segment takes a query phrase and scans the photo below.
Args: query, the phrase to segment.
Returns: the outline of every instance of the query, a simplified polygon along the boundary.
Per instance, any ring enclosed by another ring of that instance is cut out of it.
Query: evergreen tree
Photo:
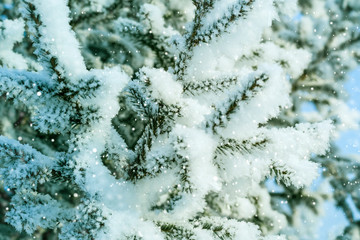
[[[298,48],[306,49],[311,55],[311,60],[299,77],[291,79],[292,85],[292,107],[283,112],[279,118],[272,121],[275,126],[292,126],[300,122],[316,122],[322,119],[332,119],[335,127],[333,134],[335,138],[340,135],[341,131],[358,128],[360,116],[359,112],[349,107],[347,103],[346,91],[343,86],[349,72],[359,65],[360,53],[360,33],[359,29],[360,13],[360,6],[358,1],[341,1],[333,0],[323,1],[317,0],[315,1],[300,1],[296,11],[298,15],[294,21],[286,21],[274,22],[271,35],[275,42],[287,48],[289,43]],[[309,239],[313,238],[316,228],[311,231],[298,231],[304,228],[302,221],[311,219],[320,222],[324,200],[334,200],[337,207],[341,208],[350,224],[337,239],[359,239],[360,223],[355,220],[356,211],[360,210],[359,185],[359,162],[355,156],[344,156],[334,144],[329,153],[323,156],[316,156],[311,159],[321,164],[322,168],[322,187],[316,191],[307,188],[303,189],[285,188],[281,191],[272,194],[274,206],[282,202],[287,202],[291,209],[290,213],[283,207],[277,208],[286,215],[288,220],[293,226],[292,234],[308,235]],[[308,112],[304,112],[301,107],[310,105],[315,110]],[[355,210],[351,206],[351,200],[354,204]],[[280,14],[282,19],[287,17]]]
[[[345,80],[345,73],[355,67],[359,56],[359,32],[355,25],[359,19],[360,7],[356,1],[308,1],[248,0],[139,1],[95,0],[90,1],[60,0],[22,0],[0,5],[3,15],[9,18],[0,22],[0,91],[3,96],[0,143],[0,174],[5,191],[1,196],[6,221],[18,231],[29,235],[67,239],[282,239],[303,234],[291,232],[296,225],[297,209],[307,205],[316,212],[318,205],[313,203],[324,196],[305,194],[307,188],[318,175],[320,164],[326,167],[329,179],[336,190],[333,194],[339,205],[347,212],[345,197],[349,192],[357,202],[356,184],[344,188],[349,165],[355,166],[350,159],[333,159],[333,147],[327,155],[330,138],[345,126],[357,126],[358,113],[346,114],[352,118],[339,117],[339,112],[350,111],[345,105],[338,82]],[[315,117],[301,114],[301,104],[311,101],[319,110]],[[274,176],[284,191],[273,193],[263,183]],[[289,214],[275,202],[285,198],[293,211]],[[14,237],[15,233],[8,229],[5,237]],[[357,231],[354,222],[347,234]],[[297,20],[292,17],[301,11]],[[347,62],[338,60],[346,56]]]

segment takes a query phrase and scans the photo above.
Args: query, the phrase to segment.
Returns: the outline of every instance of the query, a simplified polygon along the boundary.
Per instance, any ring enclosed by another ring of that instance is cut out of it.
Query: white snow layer
[[[276,65],[266,65],[259,66],[259,70],[255,74],[263,73],[267,75],[269,79],[263,84],[261,91],[254,96],[248,101],[240,102],[239,110],[234,115],[229,122],[227,126],[220,134],[225,137],[231,138],[246,139],[252,136],[260,123],[266,123],[269,119],[278,115],[281,107],[286,108],[290,106],[291,102],[289,98],[290,86],[285,77],[281,68]]]
[[[241,18],[234,22],[221,37],[212,39],[208,44],[200,44],[194,49],[192,58],[188,64],[187,75],[187,81],[199,81],[211,78],[220,66],[223,65],[223,61],[227,60],[227,69],[232,71],[235,63],[239,57],[248,53],[253,47],[258,45],[261,39],[264,29],[270,27],[273,19],[278,17],[273,5],[273,1],[266,0],[256,0],[253,4],[253,8],[248,12],[245,18]]]
[[[76,82],[86,71],[84,60],[79,49],[79,44],[75,37],[75,33],[71,29],[69,23],[69,10],[66,4],[66,1],[52,0],[42,1],[44,0],[33,0],[32,2],[36,7],[36,12],[40,15],[41,21],[41,25],[39,26],[40,40],[43,48],[58,59],[58,64],[60,65],[60,69],[56,69],[63,74],[70,77]]]
[[[255,182],[259,183],[268,175],[274,171],[278,170],[280,174],[277,180],[282,181],[287,185],[291,185],[298,187],[309,186],[318,175],[318,164],[310,161],[311,154],[317,154],[321,155],[325,154],[327,149],[333,127],[330,121],[314,124],[299,124],[294,128],[288,128],[280,129],[276,128],[264,129],[259,129],[259,138],[252,138],[252,142],[267,139],[267,142],[264,147],[252,150],[251,155],[245,152],[231,156],[225,157],[222,161],[225,169],[223,178],[230,180],[237,178],[248,178]]]
[[[13,52],[14,43],[22,41],[24,34],[24,22],[20,19],[10,20],[6,20],[0,22],[0,29],[4,28],[0,33],[0,59],[2,63],[6,66],[10,68],[21,69],[27,69],[27,64],[25,59],[21,55]]]

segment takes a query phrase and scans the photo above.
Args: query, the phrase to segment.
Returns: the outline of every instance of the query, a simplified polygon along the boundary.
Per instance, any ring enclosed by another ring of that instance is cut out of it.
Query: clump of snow
[[[152,4],[147,3],[143,5],[142,4],[141,12],[140,16],[142,17],[144,22],[151,30],[155,34],[171,36],[177,32],[169,26],[170,27],[165,27],[165,22],[163,16],[163,12],[159,6]]]
[[[191,98],[184,98],[182,101],[181,117],[178,118],[178,123],[185,125],[189,127],[200,125],[204,120],[206,115],[207,115],[212,111],[209,107],[204,104],[198,103],[200,102],[196,100]]]
[[[310,161],[311,154],[317,154],[322,155],[326,153],[330,139],[333,127],[331,121],[325,121],[321,123],[313,124],[304,123],[296,125],[295,129],[273,129],[268,132],[269,133],[274,144],[273,146],[274,152],[272,167],[279,168],[286,173],[283,179],[286,185],[290,185],[291,184],[297,187],[309,186],[318,175],[318,164],[314,162]]]
[[[186,150],[178,150],[180,154],[189,157],[189,170],[191,173],[190,180],[194,185],[200,195],[203,195],[211,190],[219,189],[219,184],[217,175],[217,171],[213,163],[213,153],[216,146],[215,142],[210,135],[206,134],[204,131],[179,125],[177,125],[173,130],[172,134],[181,138],[185,141],[186,145]]]
[[[20,19],[10,20],[7,19],[1,22],[0,23],[0,59],[2,63],[6,66],[10,68],[21,69],[27,69],[27,65],[26,61],[20,54],[13,52],[14,43],[19,42],[23,39],[24,33],[24,21]]]
[[[257,46],[262,39],[262,35],[265,29],[271,26],[272,20],[278,16],[273,5],[273,1],[256,0],[253,4],[252,8],[246,13],[246,16],[240,18],[230,25],[225,33],[220,35],[220,37],[214,37],[209,43],[203,44],[199,44],[193,51],[192,57],[188,64],[187,73],[187,81],[197,81],[213,77],[214,70],[223,64],[221,62],[224,58],[228,59],[228,69],[233,69],[235,62],[240,56],[248,54],[252,47]],[[217,17],[210,14],[209,13],[207,22],[212,22],[216,21]],[[225,11],[229,11],[229,7],[225,7],[220,12]],[[230,6],[233,0],[229,0]],[[252,31],[248,31],[248,29],[252,29]]]
[[[268,80],[264,82],[261,91],[248,100],[248,101],[240,102],[239,111],[236,112],[229,122],[226,128],[221,133],[222,136],[232,138],[246,139],[252,136],[260,123],[266,123],[269,119],[278,115],[280,111],[280,108],[288,108],[291,104],[289,97],[290,87],[285,77],[281,68],[276,65],[265,65],[259,66],[259,70],[253,74],[258,75],[262,72],[268,76]],[[275,91],[277,94],[273,94]]]
[[[149,89],[151,90],[154,97],[163,100],[165,104],[169,105],[178,103],[181,99],[182,87],[180,83],[176,82],[173,75],[161,69],[142,68],[141,70],[150,80],[150,85]]]
[[[201,130],[193,128],[189,128],[178,124],[171,133],[175,141],[174,146],[178,154],[179,154],[188,161],[188,169],[187,169],[191,186],[188,186],[194,191],[191,193],[186,193],[182,194],[182,198],[177,202],[170,218],[174,220],[185,219],[190,218],[199,211],[204,208],[205,204],[204,197],[210,191],[215,191],[219,190],[221,186],[213,160],[213,155],[216,144],[212,137]],[[176,140],[179,136],[183,141],[180,145]],[[186,148],[182,145],[185,144]]]
[[[66,4],[66,1],[50,0],[47,1],[37,0],[30,1],[35,5],[36,12],[40,17],[41,24],[39,27],[40,41],[42,44],[42,48],[58,59],[58,64],[61,66],[57,70],[74,81],[76,82],[86,73],[86,69],[84,61],[79,49],[79,44],[76,39],[75,34],[71,29],[69,23],[69,10]]]
[[[311,55],[309,51],[302,49],[295,48],[294,46],[289,45],[285,48],[281,48],[271,42],[266,43],[261,45],[261,50],[263,54],[262,58],[270,62],[275,62],[279,63],[284,62],[285,64],[284,68],[286,69],[288,74],[290,74],[294,78],[298,78],[308,66],[311,60]]]

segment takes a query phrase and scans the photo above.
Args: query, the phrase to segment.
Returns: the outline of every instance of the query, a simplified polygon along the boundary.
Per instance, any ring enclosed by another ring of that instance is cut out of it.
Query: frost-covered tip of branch
[[[71,212],[63,208],[60,203],[53,199],[49,195],[45,195],[30,191],[25,190],[16,194],[12,199],[10,204],[11,206],[10,210],[6,214],[6,222],[10,223],[16,230],[20,232],[23,230],[27,233],[31,235],[36,230],[40,227],[46,229],[53,229],[58,227],[59,223],[66,219],[70,220],[72,216]]]
[[[160,31],[161,30],[155,31],[154,28],[155,28],[154,23],[141,23],[131,20],[124,18],[120,18],[116,20],[115,27],[122,39],[121,42],[122,45],[129,49],[134,57],[133,64],[131,65],[138,67],[145,65],[150,66],[154,65],[158,67],[167,68],[174,65],[174,55],[173,50],[170,44],[170,39],[175,33],[175,31],[170,31],[166,30]],[[156,59],[144,58],[139,52],[145,51],[144,47],[151,49],[151,53],[156,55]],[[144,50],[139,50],[139,48]]]
[[[183,77],[181,77],[186,82],[197,81],[201,81],[212,78],[217,71],[227,72],[231,72],[238,68],[236,63],[241,56],[249,54],[249,50],[260,45],[265,28],[266,29],[270,27],[274,18],[276,18],[276,14],[272,1],[256,0],[253,4],[253,9],[247,13],[247,17],[238,19],[233,24],[229,25],[225,32],[213,40],[206,44],[199,45],[190,52],[191,56],[183,63],[179,60],[179,63],[176,67],[182,71]],[[251,28],[251,32],[247,31]]]
[[[305,186],[309,186],[314,179],[318,176],[318,164],[309,160],[313,153],[321,155],[325,154],[328,147],[333,128],[330,120],[315,124],[299,124],[294,128],[285,128],[281,129],[275,128],[259,128],[258,131],[259,136],[243,141],[232,139],[226,139],[216,148],[216,162],[220,169],[224,169],[223,176],[228,181],[238,178],[248,178],[257,183],[261,181],[268,175],[275,176],[277,180],[282,182],[287,186],[291,185],[299,188]]]
[[[21,103],[30,109],[36,109],[50,100],[51,96],[55,90],[54,84],[50,81],[42,74],[29,72],[16,70],[11,70],[4,68],[0,68],[0,75],[1,81],[0,90],[1,94],[6,94],[6,98],[13,100],[17,104]]]
[[[200,228],[208,230],[212,232],[212,239],[242,239],[257,240],[261,238],[260,235],[261,233],[257,226],[254,224],[241,221],[237,221],[233,219],[225,219],[221,217],[205,217],[200,219],[199,220],[200,224]]]
[[[258,61],[266,61],[266,62],[279,64],[284,70],[288,74],[293,78],[298,78],[304,71],[308,66],[311,61],[311,54],[308,50],[296,48],[294,45],[286,43],[280,42],[285,46],[280,46],[272,42],[266,42],[260,44],[253,49],[250,57],[246,55],[240,59],[240,63],[256,65]]]
[[[255,0],[244,1],[242,0],[226,2],[217,2],[213,0],[207,1],[193,1],[193,2],[197,8],[194,21],[183,39],[178,41],[176,45],[180,48],[180,53],[175,68],[175,72],[179,79],[182,79],[184,74],[185,74],[188,62],[192,57],[193,53],[193,49],[202,44],[210,42],[223,35],[225,31],[229,30],[230,26],[236,23],[240,19],[245,17],[247,12],[253,8],[251,7]]]
[[[68,16],[69,10],[66,4],[66,1],[60,0],[51,0],[47,1],[35,0],[26,0],[24,14],[30,29],[35,35],[33,39],[40,42],[36,46],[38,55],[51,55],[51,57],[47,56],[45,58],[50,62],[44,63],[46,65],[51,64],[54,72],[61,78],[68,78],[73,81],[77,82],[82,75],[86,73],[86,69],[83,57],[81,55],[79,48],[79,44],[75,37],[74,33],[71,29],[69,23],[70,20]]]
[[[266,134],[272,139],[272,150],[276,153],[272,158],[272,162],[270,166],[271,173],[275,176],[287,186],[292,185],[298,188],[305,186],[309,186],[318,175],[318,164],[309,160],[312,154],[324,155],[329,147],[329,142],[332,134],[333,126],[330,120],[315,124],[311,124],[305,123],[296,125],[295,128],[277,129],[268,130]]]
[[[212,130],[213,132],[217,132],[217,127],[225,127],[227,122],[231,119],[233,114],[238,111],[241,104],[241,102],[245,102],[250,100],[255,97],[257,93],[261,91],[261,89],[266,83],[269,78],[266,74],[262,74],[259,76],[250,76],[248,84],[246,87],[242,87],[238,90],[231,94],[230,97],[216,107],[216,109],[210,117],[209,115],[207,122],[205,123],[205,127]]]
[[[224,137],[245,139],[250,137],[257,128],[259,123],[267,122],[270,117],[275,117],[279,112],[281,107],[285,107],[290,105],[288,94],[290,90],[280,67],[276,65],[262,65],[257,71],[242,79],[241,84],[237,89],[231,91],[225,99],[221,100],[216,104],[215,111],[207,117],[204,127],[212,132],[219,133]],[[224,129],[219,132],[219,128]],[[279,94],[274,95],[275,91]],[[248,114],[243,114],[245,112]]]
[[[71,104],[69,100],[76,102],[77,107],[79,99],[87,98],[94,92],[93,88],[97,88],[99,87],[90,80],[83,80],[76,88],[72,85],[64,86],[59,86],[52,80],[48,78],[44,72],[38,73],[4,69],[0,69],[0,77],[2,77],[2,83],[0,86],[0,92],[6,94],[7,99],[11,100],[16,104],[24,104],[30,112],[34,127],[42,132],[51,133],[62,131],[67,131],[71,129],[71,125],[78,123],[79,114],[77,114],[85,109],[80,109]]]
[[[217,176],[217,171],[213,163],[213,155],[216,145],[212,137],[201,130],[186,127],[178,124],[174,129],[172,133],[174,140],[174,148],[179,160],[178,165],[179,170],[178,174],[180,178],[180,185],[185,193],[181,199],[176,204],[175,212],[174,210],[175,215],[188,218],[195,213],[203,208],[205,203],[203,197],[210,191],[215,191],[220,189],[220,184],[219,179]],[[196,201],[198,202],[191,208],[189,208],[188,202]]]
[[[193,128],[188,128],[182,125],[177,125],[170,134],[170,144],[169,148],[162,147],[162,154],[167,153],[171,160],[168,164],[165,159],[163,171],[152,177],[137,182],[137,186],[139,193],[140,204],[147,216],[151,216],[151,218],[161,220],[172,222],[182,221],[194,217],[196,213],[202,211],[206,204],[204,198],[208,192],[219,190],[221,185],[217,176],[217,171],[213,163],[213,154],[215,146],[215,142],[210,135],[207,135],[204,131]],[[148,196],[144,199],[143,195]],[[156,155],[156,152],[151,153]]]
[[[208,43],[212,40],[220,36],[228,29],[231,24],[235,24],[239,18],[245,18],[248,12],[253,9],[253,5],[256,0],[250,0],[246,1],[242,0],[217,1],[213,0],[206,1],[193,1],[197,9],[195,13],[195,18],[194,22],[189,31],[186,35],[185,38],[187,50],[191,50],[195,47],[201,43]]]
[[[62,227],[59,235],[59,239],[63,240],[70,239],[85,239],[89,238],[94,239],[101,239],[97,238],[98,234],[103,230],[106,220],[110,214],[104,209],[106,208],[102,206],[95,200],[90,200],[86,198],[76,207],[76,210],[71,212],[71,215],[67,217],[69,221],[65,222]]]
[[[227,74],[227,75],[214,77],[201,82],[193,82],[185,83],[184,88],[184,93],[189,93],[193,95],[211,92],[221,92],[232,87],[239,82],[239,77],[237,76]]]
[[[202,25],[197,34],[191,41],[196,47],[200,42],[207,43],[213,39],[220,36],[224,32],[228,29],[231,24],[235,24],[238,19],[242,18],[246,18],[247,13],[253,9],[253,5],[256,0],[246,0],[248,1],[240,0],[234,1],[231,0],[227,1],[217,1],[214,5],[214,10],[208,11],[204,19],[201,20]]]
[[[169,119],[163,128],[166,126],[171,126],[174,121],[176,121],[187,126],[193,126],[197,125],[203,121],[205,115],[210,112],[208,107],[200,104],[199,102],[191,98],[186,98],[182,95],[183,87],[180,83],[176,82],[176,77],[172,74],[161,69],[142,68],[138,76],[141,81],[141,85],[147,86],[149,99],[155,98],[154,104],[143,96],[141,102],[145,103],[148,102],[145,109],[152,108],[159,115],[159,119]]]
[[[37,185],[46,182],[52,175],[52,170],[56,163],[51,159],[44,155],[43,155],[28,145],[23,145],[16,141],[0,136],[0,174],[4,180],[5,186],[11,189],[36,189]]]
[[[236,108],[232,113],[232,117],[227,121],[227,125],[221,133],[222,136],[231,138],[237,136],[236,138],[245,139],[251,136],[254,130],[258,129],[258,124],[267,122],[270,118],[275,117],[279,114],[281,108],[288,108],[291,104],[289,97],[290,87],[280,67],[276,65],[264,65],[259,67],[258,71],[254,74],[265,74],[259,76],[267,76],[268,80],[264,83],[259,84],[261,90],[259,93],[255,92],[260,89],[254,88],[255,91],[246,92],[246,99],[238,102],[237,110]],[[248,114],[240,114],[245,111]],[[218,109],[222,109],[220,105]]]
[[[252,150],[264,149],[270,140],[262,136],[258,136],[260,137],[253,137],[252,139],[239,141],[235,139],[221,139],[220,143],[217,147],[215,152],[217,156],[220,155],[237,155],[238,153],[245,154],[251,154]]]

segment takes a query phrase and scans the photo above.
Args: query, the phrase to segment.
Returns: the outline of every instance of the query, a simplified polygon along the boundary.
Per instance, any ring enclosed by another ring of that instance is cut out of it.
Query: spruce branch
[[[245,1],[243,0],[239,0],[229,7],[229,11],[223,16],[215,21],[212,25],[208,26],[203,26],[206,28],[203,28],[189,40],[192,44],[192,48],[196,46],[201,43],[207,43],[213,39],[220,36],[229,29],[229,26],[241,18],[246,18],[246,16],[251,9],[253,9],[253,5],[255,2],[255,0],[249,0]]]
[[[190,82],[185,84],[183,89],[184,93],[189,93],[194,96],[198,94],[210,92],[221,92],[232,87],[238,83],[240,79],[236,76],[223,76],[225,77],[220,76],[222,77],[217,77],[200,82]]]
[[[1,94],[6,94],[6,97],[17,103],[21,102],[23,104],[27,105],[27,107],[31,108],[29,101],[33,101],[36,105],[43,105],[53,94],[56,91],[55,86],[52,82],[49,82],[47,78],[42,74],[16,70],[11,70],[3,68],[0,68],[0,73],[1,81],[0,90]],[[45,101],[44,97],[39,97],[42,95],[47,98]]]
[[[195,239],[195,234],[188,228],[175,224],[158,222],[157,225],[160,226],[161,231],[166,234],[166,240],[175,240],[180,239],[178,240],[185,238],[190,240],[191,239]]]
[[[120,34],[124,36],[129,38],[136,43],[141,46],[145,46],[151,49],[157,56],[156,60],[155,67],[161,67],[166,70],[174,65],[175,61],[174,55],[172,52],[170,44],[170,37],[163,35],[155,34],[151,29],[147,29],[144,25],[128,19],[119,18],[117,21],[118,24],[117,27],[120,32]]]
[[[52,176],[52,170],[55,166],[55,161],[43,155],[35,150],[31,147],[27,145],[22,145],[16,141],[0,136],[0,160],[1,158],[0,167],[0,174],[4,180],[5,184],[12,189],[36,189],[38,185],[43,183],[49,180]]]
[[[267,145],[270,140],[265,138],[259,138],[261,139],[252,140],[254,139],[249,140],[245,140],[239,141],[235,139],[222,139],[217,147],[215,151],[216,155],[233,155],[238,153],[245,154],[251,154],[254,149],[263,149]]]
[[[85,198],[80,205],[76,208],[76,212],[73,213],[73,219],[65,223],[61,230],[60,237],[62,239],[67,239],[75,237],[79,239],[95,239],[98,232],[102,230],[105,226],[105,222],[108,218],[103,214],[102,209],[94,200]]]
[[[245,18],[248,11],[250,11],[255,0],[243,1],[245,0],[239,0],[235,3],[229,7],[229,11],[227,12],[220,18],[210,25],[206,25],[203,21],[207,14],[211,13],[211,10],[216,2],[215,0],[208,0],[206,1],[193,1],[194,5],[198,8],[195,13],[195,18],[193,24],[189,30],[185,35],[185,45],[184,49],[180,52],[177,60],[175,63],[175,73],[180,81],[182,80],[186,72],[187,64],[192,57],[192,52],[194,48],[201,44],[206,44],[215,39],[220,37],[228,30],[231,25],[241,18]]]
[[[35,230],[39,227],[47,229],[56,229],[59,225],[65,219],[70,220],[72,216],[71,212],[61,206],[60,203],[53,199],[48,195],[40,194],[34,191],[24,190],[12,197],[11,206],[10,210],[6,214],[7,217],[6,222],[10,223],[15,227],[17,231],[24,231],[29,234],[33,234]],[[20,217],[21,221],[18,221]]]
[[[23,12],[23,16],[26,21],[28,26],[28,30],[32,36],[30,38],[33,43],[36,50],[34,52],[38,59],[43,65],[44,69],[49,71],[48,73],[50,77],[55,77],[56,81],[66,83],[70,81],[78,82],[82,75],[86,73],[86,68],[82,57],[78,48],[78,41],[76,40],[74,32],[70,29],[69,20],[66,16],[67,12],[61,13],[62,12],[53,12],[55,18],[56,20],[54,25],[59,24],[63,26],[63,30],[62,35],[58,35],[54,30],[49,28],[53,25],[50,19],[46,17],[46,9],[36,0],[26,0],[24,3],[25,10]],[[66,12],[68,10],[65,4],[61,3]],[[69,63],[70,56],[73,62]],[[44,32],[48,34],[44,37]]]
[[[215,133],[216,133],[218,127],[225,127],[227,122],[230,120],[232,115],[237,111],[238,111],[241,104],[246,104],[247,101],[251,101],[252,98],[255,97],[257,92],[259,92],[269,78],[266,74],[262,74],[262,75],[251,78],[248,84],[245,88],[241,88],[232,94],[222,103],[215,107],[215,111],[208,117],[204,127]]]
[[[25,10],[23,14],[26,22],[28,26],[28,30],[30,34],[32,43],[35,49],[34,53],[45,69],[51,70],[50,75],[55,74],[57,79],[61,82],[65,81],[64,77],[58,69],[58,61],[56,57],[51,55],[48,51],[42,48],[42,44],[40,40],[42,36],[39,29],[42,24],[41,20],[40,15],[36,13],[36,9],[35,5],[31,3],[32,2],[27,0],[23,2],[26,6]]]

